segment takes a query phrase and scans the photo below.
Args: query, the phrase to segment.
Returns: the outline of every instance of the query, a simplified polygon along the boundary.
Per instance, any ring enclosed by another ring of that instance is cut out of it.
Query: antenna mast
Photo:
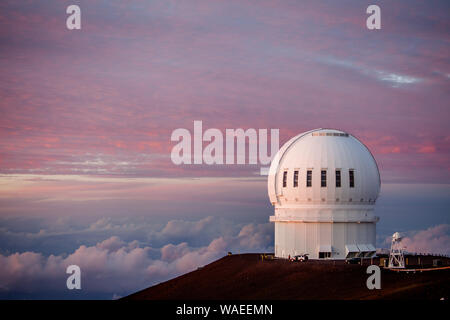
[[[405,268],[404,251],[400,244],[402,238],[400,234],[397,232],[395,232],[392,237],[392,242],[390,251],[389,264],[388,268]]]

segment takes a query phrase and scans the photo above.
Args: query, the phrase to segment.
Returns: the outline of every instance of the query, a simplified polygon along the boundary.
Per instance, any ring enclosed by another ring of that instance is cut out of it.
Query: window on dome
[[[296,170],[295,169],[294,174],[293,187],[298,187],[298,178],[299,172],[300,171]]]
[[[355,183],[354,182],[354,170],[349,170],[349,184],[350,188],[354,188]]]
[[[312,185],[312,170],[307,170],[307,174],[306,185],[307,187],[311,187]]]
[[[336,187],[339,188],[341,187],[341,172],[340,170],[336,170],[335,174],[336,180]]]
[[[321,187],[326,187],[327,185],[327,180],[326,182],[327,175],[327,171],[325,170],[321,170]]]
[[[283,176],[283,187],[285,188],[287,185],[287,171],[284,171]]]

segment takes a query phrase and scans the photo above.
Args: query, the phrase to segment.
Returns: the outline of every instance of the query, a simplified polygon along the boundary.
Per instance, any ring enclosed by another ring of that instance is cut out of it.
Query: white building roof
[[[358,244],[359,251],[363,252],[367,252],[372,251],[366,246],[368,245],[362,244]]]
[[[357,245],[347,245],[345,246],[347,253],[352,252],[360,252],[360,250],[359,250]]]

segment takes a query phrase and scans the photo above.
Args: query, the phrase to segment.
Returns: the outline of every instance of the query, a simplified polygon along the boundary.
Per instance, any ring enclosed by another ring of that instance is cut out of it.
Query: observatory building
[[[353,136],[345,132],[331,129],[316,129],[295,136],[282,146],[272,161],[268,178],[268,192],[270,200],[275,209],[274,215],[270,217],[270,221],[275,223],[275,257],[286,258],[308,253],[310,259],[342,259],[360,257],[370,257],[375,254],[376,224],[379,218],[374,215],[375,204],[380,188],[380,177],[376,161],[366,146]]]

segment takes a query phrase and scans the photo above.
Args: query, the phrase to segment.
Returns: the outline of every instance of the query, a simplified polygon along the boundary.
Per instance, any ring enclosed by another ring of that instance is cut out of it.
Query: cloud
[[[269,223],[265,224],[249,224],[243,227],[236,238],[233,240],[237,243],[236,247],[264,250],[272,245],[273,239],[272,235],[274,226]]]
[[[427,229],[422,231],[412,232],[413,234],[406,237],[402,239],[401,244],[405,247],[408,252],[441,254],[450,255],[450,224],[441,224]]]
[[[101,249],[107,250],[109,252],[115,252],[124,247],[125,243],[124,241],[120,240],[120,238],[116,236],[113,236],[108,239],[105,240],[100,243],[97,244],[97,247]]]
[[[421,153],[435,153],[436,151],[436,147],[432,145],[428,145],[430,146],[423,146],[419,148],[418,152]]]
[[[372,67],[368,67],[348,60],[338,59],[334,57],[328,56],[320,56],[315,58],[318,62],[342,68],[356,72],[360,74],[386,83],[390,85],[391,87],[396,88],[403,86],[415,84],[423,81],[423,79],[407,75],[395,73],[383,70],[376,69]]]
[[[413,84],[422,81],[422,79],[410,76],[391,73],[380,71],[375,72],[379,75],[379,80],[389,82],[395,87],[397,87],[401,85]]]
[[[267,227],[256,225],[245,225],[235,236],[214,238],[208,245],[200,247],[191,247],[185,242],[177,244],[167,244],[159,249],[159,257],[155,258],[151,255],[156,249],[149,246],[140,247],[137,241],[125,242],[115,235],[92,246],[81,245],[73,252],[67,255],[51,255],[47,257],[40,253],[32,252],[15,253],[8,255],[0,255],[0,297],[7,297],[13,294],[34,294],[34,297],[44,297],[50,293],[56,293],[63,297],[68,294],[65,283],[67,266],[74,264],[81,268],[82,276],[82,294],[102,293],[110,297],[122,296],[159,282],[193,270],[218,258],[225,255],[227,251],[235,249],[241,252],[264,247],[270,238]],[[177,226],[170,234],[174,235],[186,230],[178,220]],[[201,226],[212,219],[208,218],[189,225],[195,227]]]
[[[147,246],[140,246],[138,241],[124,241],[116,236],[110,237],[91,246],[82,245],[68,255],[52,255],[46,256],[36,252],[25,252],[6,255],[0,255],[0,297],[25,296],[34,298],[44,298],[51,294],[64,299],[70,293],[66,288],[66,280],[68,275],[64,272],[68,266],[74,264],[80,266],[82,273],[82,285],[81,296],[92,294],[98,297],[115,298],[123,296],[157,283],[177,276],[193,270],[225,255],[227,251],[240,252],[260,252],[273,250],[273,226],[266,224],[246,224],[233,235],[216,237],[205,246],[193,247],[185,242],[175,244],[169,243],[158,249]],[[450,225],[443,224],[420,231],[411,232],[403,239],[402,243],[409,252],[450,254],[448,243],[450,243]],[[153,251],[158,251],[159,256],[153,256]],[[186,230],[180,227],[178,233]],[[201,218],[199,225],[205,222]]]
[[[169,244],[166,245],[161,248],[161,260],[169,262],[171,262],[181,257],[189,252],[189,248],[187,243],[185,242],[184,242],[177,245]]]
[[[198,221],[190,222],[192,221],[177,220],[173,220],[169,221],[163,229],[159,235],[169,237],[180,236],[185,236],[196,235],[210,225],[214,219],[211,215]]]

